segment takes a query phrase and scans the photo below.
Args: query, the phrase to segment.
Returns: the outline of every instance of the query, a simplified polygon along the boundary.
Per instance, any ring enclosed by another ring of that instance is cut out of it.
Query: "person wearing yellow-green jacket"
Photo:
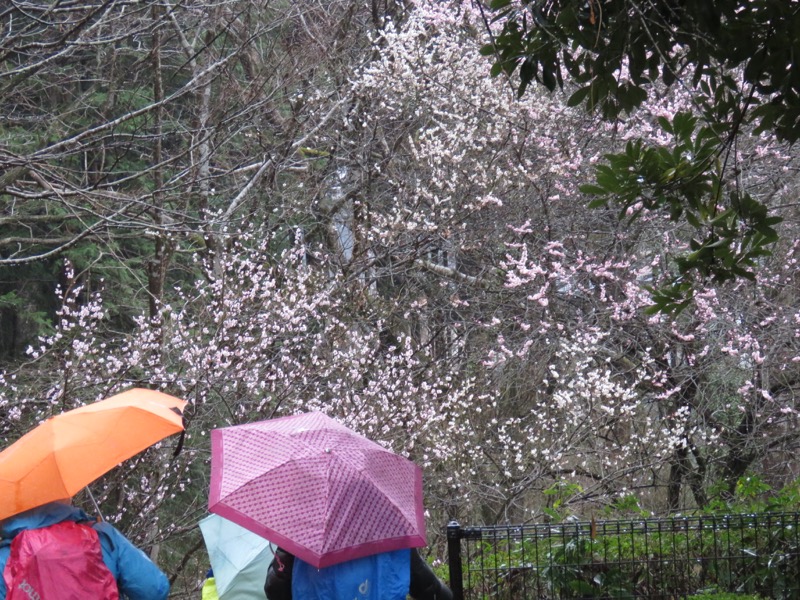
[[[201,592],[201,600],[219,600],[219,596],[217,590],[213,570],[210,569],[203,584]]]

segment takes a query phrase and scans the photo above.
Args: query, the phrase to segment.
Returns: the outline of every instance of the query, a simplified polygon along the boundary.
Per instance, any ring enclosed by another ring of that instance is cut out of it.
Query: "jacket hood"
[[[92,519],[81,509],[65,502],[50,502],[50,503],[28,510],[8,518],[0,522],[0,536],[4,541],[12,539],[23,530],[40,528],[49,526],[67,520],[78,521],[88,521]]]

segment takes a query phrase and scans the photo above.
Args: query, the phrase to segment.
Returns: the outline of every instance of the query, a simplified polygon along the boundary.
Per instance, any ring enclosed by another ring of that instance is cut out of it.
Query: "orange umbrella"
[[[0,520],[51,501],[68,498],[120,463],[166,437],[183,430],[182,411],[187,402],[160,392],[143,389],[132,389],[107,399],[54,416],[30,431],[0,453]]]

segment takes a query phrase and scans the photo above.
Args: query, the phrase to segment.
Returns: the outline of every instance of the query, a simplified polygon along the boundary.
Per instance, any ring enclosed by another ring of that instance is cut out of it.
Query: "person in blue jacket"
[[[453,600],[452,592],[436,575],[415,549],[407,549],[380,553],[318,569],[295,557],[280,547],[275,550],[273,561],[269,565],[264,589],[267,600],[375,600],[404,600],[409,596],[414,600]]]
[[[5,519],[0,524],[0,600],[5,600],[7,594],[6,585],[2,576],[9,558],[11,542],[16,535],[25,530],[42,528],[69,520],[76,522],[88,522],[97,531],[101,547],[103,560],[116,581],[121,597],[126,597],[130,600],[167,600],[170,587],[167,577],[143,552],[132,544],[126,537],[110,524],[105,522],[96,522],[82,510],[66,501],[56,501],[34,508]]]

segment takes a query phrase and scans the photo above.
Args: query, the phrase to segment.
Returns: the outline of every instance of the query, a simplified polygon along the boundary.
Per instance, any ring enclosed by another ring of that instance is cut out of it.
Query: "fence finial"
[[[464,600],[462,563],[461,560],[461,528],[457,520],[451,520],[447,526],[448,552],[448,561],[450,581],[450,588],[453,594],[453,600]]]

